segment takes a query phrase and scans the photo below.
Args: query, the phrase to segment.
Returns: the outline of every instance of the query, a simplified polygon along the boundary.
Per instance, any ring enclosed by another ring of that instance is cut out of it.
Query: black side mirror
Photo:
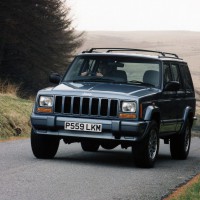
[[[178,91],[180,88],[180,83],[176,81],[169,81],[171,82],[167,82],[164,88],[164,91]]]
[[[52,73],[51,75],[50,73],[49,80],[51,83],[59,84],[59,83],[61,80],[61,76],[57,73]]]

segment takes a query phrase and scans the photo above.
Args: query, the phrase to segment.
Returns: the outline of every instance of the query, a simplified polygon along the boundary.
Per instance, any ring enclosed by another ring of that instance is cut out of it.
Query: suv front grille
[[[91,115],[101,117],[117,117],[118,113],[118,100],[114,99],[103,98],[87,97],[66,96],[56,96],[55,99],[55,107],[54,109],[55,113],[69,114],[74,115]]]

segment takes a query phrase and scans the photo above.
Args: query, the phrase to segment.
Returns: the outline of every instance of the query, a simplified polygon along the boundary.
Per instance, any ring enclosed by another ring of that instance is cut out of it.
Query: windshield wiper
[[[100,77],[102,78],[94,78],[96,77],[92,78],[84,80],[84,81],[91,82],[109,82],[114,83],[115,81],[111,79],[104,78]]]
[[[113,83],[117,82],[115,81],[114,80],[101,77],[93,77],[89,78],[85,79],[86,78],[83,79],[69,80],[66,82],[109,82]]]
[[[140,81],[134,80],[130,80],[132,81],[128,81],[128,83],[139,84],[148,86],[152,86],[155,87],[155,85],[148,83],[147,83]]]

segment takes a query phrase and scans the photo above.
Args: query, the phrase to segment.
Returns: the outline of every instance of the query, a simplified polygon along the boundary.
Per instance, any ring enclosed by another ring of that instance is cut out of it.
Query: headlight
[[[40,96],[39,101],[39,106],[44,107],[52,107],[53,105],[53,97],[49,96]]]
[[[136,103],[134,102],[123,102],[122,105],[122,112],[131,112],[135,113],[136,111]]]

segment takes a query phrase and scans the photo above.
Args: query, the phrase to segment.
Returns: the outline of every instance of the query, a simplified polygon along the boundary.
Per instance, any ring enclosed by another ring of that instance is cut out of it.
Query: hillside
[[[155,50],[170,52],[178,54],[183,59],[188,62],[195,83],[195,87],[200,91],[200,84],[198,83],[200,74],[200,32],[178,31],[144,31],[122,32],[105,32],[91,31],[85,33],[85,40],[84,44],[78,51],[80,52],[84,50],[88,49],[92,47],[120,47],[139,48]]]
[[[200,32],[180,31],[139,31],[121,32],[93,31],[85,32],[85,41],[82,47],[78,51],[78,52],[95,47],[119,47],[138,48],[163,51],[175,53],[181,58],[188,62],[189,67],[191,72],[195,88],[200,94],[200,79],[199,81],[200,73]],[[198,111],[200,114],[200,104],[198,101]],[[200,95],[196,94],[196,98],[200,99]]]

